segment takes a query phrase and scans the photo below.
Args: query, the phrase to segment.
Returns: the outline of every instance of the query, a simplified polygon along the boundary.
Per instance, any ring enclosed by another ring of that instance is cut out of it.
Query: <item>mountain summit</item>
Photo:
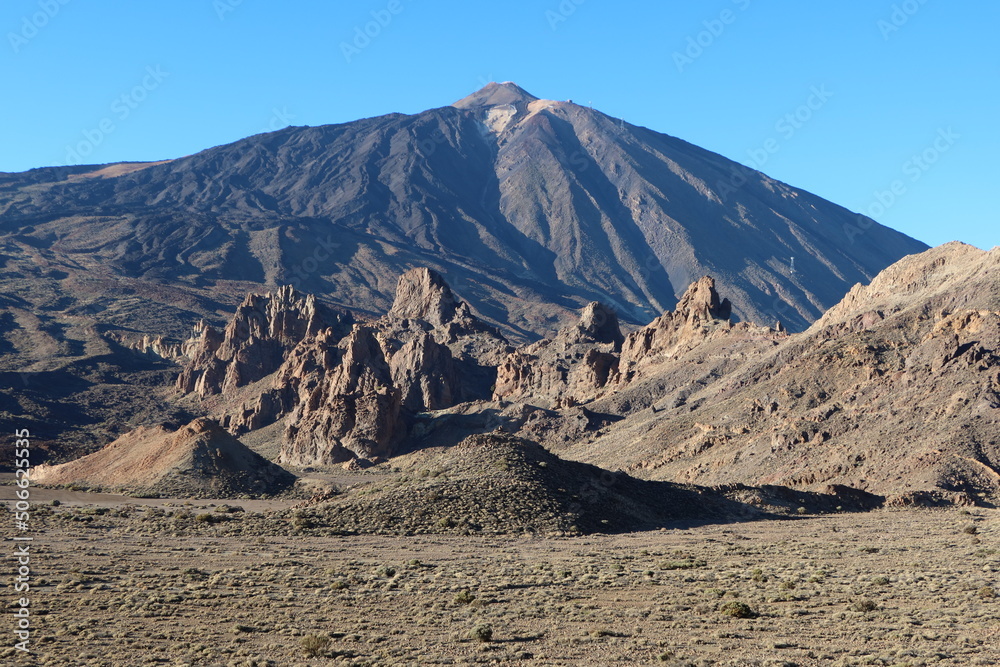
[[[492,82],[470,95],[454,103],[453,107],[466,110],[482,107],[487,107],[511,104],[518,104],[525,105],[540,99],[535,97],[513,82],[508,81],[500,83]]]

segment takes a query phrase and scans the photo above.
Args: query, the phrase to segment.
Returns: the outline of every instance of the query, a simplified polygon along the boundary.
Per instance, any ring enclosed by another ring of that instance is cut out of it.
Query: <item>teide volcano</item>
[[[690,282],[711,274],[734,303],[736,319],[783,323],[792,330],[803,330],[858,282],[865,282],[902,256],[924,250],[926,245],[874,223],[860,236],[846,233],[858,218],[845,209],[682,141],[569,102],[538,99],[511,83],[491,84],[455,104],[413,115],[394,114],[337,125],[287,128],[167,162],[39,169],[0,177],[0,214],[7,271],[1,280],[15,307],[42,306],[49,318],[95,306],[98,319],[145,332],[181,334],[199,315],[217,319],[237,305],[245,292],[287,284],[359,312],[383,313],[391,303],[395,277],[416,266],[427,266],[443,274],[477,312],[518,343],[557,330],[587,301],[612,304],[624,321],[639,325],[673,306]],[[148,305],[123,307],[122,299],[139,299]],[[31,277],[30,287],[11,277]]]

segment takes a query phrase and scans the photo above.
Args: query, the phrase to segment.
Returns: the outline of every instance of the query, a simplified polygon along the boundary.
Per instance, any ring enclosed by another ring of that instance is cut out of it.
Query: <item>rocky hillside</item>
[[[285,464],[301,467],[340,464],[357,469],[380,463],[423,465],[435,461],[461,472],[465,490],[491,488],[482,452],[535,451],[538,442],[555,455],[646,479],[720,488],[749,503],[761,489],[775,487],[836,499],[837,504],[994,503],[1000,499],[1000,249],[987,253],[957,242],[903,259],[865,286],[859,285],[804,333],[790,334],[782,329],[732,321],[733,305],[708,275],[692,283],[675,305],[645,326],[624,334],[613,308],[594,302],[552,337],[514,348],[498,331],[480,320],[435,271],[418,267],[399,276],[394,303],[381,318],[357,323],[291,290],[249,296],[222,333],[200,325],[192,339],[176,346],[152,345],[160,354],[184,360],[174,400],[218,419],[224,428]],[[418,489],[398,484],[378,498],[354,499],[330,526],[341,525],[364,507],[380,512]],[[551,498],[536,506],[562,518],[538,528],[565,530],[566,508]],[[391,520],[416,531],[428,514]],[[494,501],[472,494],[484,508]]]
[[[152,389],[191,353],[182,344],[194,324],[204,320],[202,337],[192,342],[205,362],[179,382],[195,393],[241,390],[270,373],[289,349],[282,337],[298,327],[340,326],[379,318],[393,307],[397,277],[416,267],[428,267],[444,278],[477,317],[520,346],[572,326],[579,310],[595,300],[610,307],[627,330],[644,324],[677,304],[690,283],[709,274],[732,302],[734,319],[803,330],[847,292],[899,258],[924,249],[923,244],[684,141],[626,123],[572,102],[538,99],[511,83],[493,84],[452,105],[412,115],[392,114],[338,125],[286,128],[170,161],[37,169],[0,178],[0,380],[0,422],[11,427],[33,424],[40,452],[59,460],[98,448],[136,426],[161,422],[186,423],[200,412],[196,401],[176,402],[169,392]],[[315,296],[256,349],[242,348],[241,333],[222,330],[238,308],[264,315],[281,302],[283,285]],[[429,399],[435,406],[464,398],[430,397],[426,389],[399,399],[411,407]],[[244,303],[247,293],[278,295],[275,302]],[[434,350],[414,339],[411,350],[429,361]],[[240,355],[227,378],[213,367]],[[601,375],[609,358],[596,356],[589,363]],[[338,322],[322,322],[324,309]]]
[[[325,528],[347,533],[436,533],[491,534],[624,532],[703,521],[725,521],[760,517],[762,512],[751,506],[731,501],[711,490],[659,482],[650,482],[560,458],[532,442],[507,435],[488,434],[472,436],[453,447],[407,455],[392,461],[400,474],[363,486],[363,493],[348,493],[295,512],[297,519],[313,528]]]
[[[275,494],[289,489],[296,479],[293,475],[248,449],[210,419],[200,418],[177,430],[162,427],[142,427],[125,435],[98,451],[73,461],[55,466],[41,465],[32,469],[32,480],[38,484],[56,485],[71,484],[111,491],[179,497],[214,497],[255,496]]]
[[[244,403],[220,403],[223,423],[235,434],[266,433],[282,442],[278,461],[303,467],[357,460],[361,466],[409,451],[455,445],[470,435],[503,432],[537,442],[564,456],[651,479],[712,486],[780,486],[817,493],[845,487],[883,497],[894,503],[935,502],[978,503],[1000,499],[1000,357],[1000,299],[997,255],[956,243],[904,259],[881,274],[868,286],[858,286],[808,330],[799,334],[730,319],[734,305],[719,293],[716,280],[707,276],[693,282],[674,307],[645,326],[624,335],[613,309],[596,302],[584,307],[577,321],[548,338],[512,349],[497,332],[473,317],[436,273],[421,268],[400,276],[395,305],[379,320],[356,325],[345,337],[329,328],[306,336],[288,350],[279,370],[237,395]]]
[[[758,349],[726,372],[702,375],[680,394],[667,390],[646,410],[634,411],[596,437],[569,450],[567,456],[606,465],[616,464],[640,476],[703,484],[776,484],[808,490],[838,483],[890,497],[890,502],[997,502],[1000,493],[1000,249],[986,252],[955,242],[903,260],[881,273],[870,285],[857,287],[806,332]],[[636,386],[587,406],[593,410],[614,410],[640,389]],[[651,381],[676,375],[676,365],[668,363],[645,370]],[[701,358],[729,353],[724,338],[722,347],[709,348]]]

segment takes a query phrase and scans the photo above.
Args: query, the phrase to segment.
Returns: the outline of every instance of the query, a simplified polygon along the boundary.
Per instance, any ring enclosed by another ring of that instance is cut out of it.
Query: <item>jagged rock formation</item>
[[[305,338],[329,327],[340,331],[351,324],[353,318],[347,313],[334,310],[319,304],[313,295],[302,296],[288,285],[266,295],[249,294],[223,332],[218,332],[202,321],[196,328],[194,337],[186,344],[190,360],[177,379],[176,387],[184,394],[194,392],[202,397],[234,390],[257,381],[274,372],[283,363],[286,353]]]
[[[196,329],[196,337],[183,342],[172,341],[161,335],[156,336],[145,334],[139,337],[131,338],[113,333],[108,336],[127,349],[134,350],[143,354],[170,361],[183,364],[194,354],[200,337],[200,329]]]
[[[585,308],[578,322],[560,330],[554,338],[548,338],[520,348],[510,354],[498,368],[496,387],[493,393],[494,400],[527,402],[546,408],[571,407],[580,401],[593,398],[617,375],[619,353],[624,339],[615,312],[603,304],[593,302]]]
[[[733,327],[730,319],[732,307],[728,299],[721,300],[715,288],[715,281],[711,276],[706,276],[691,285],[679,301],[674,311],[664,313],[648,325],[629,334],[622,348],[621,361],[621,380],[627,382],[633,378],[638,367],[646,364],[659,363],[675,358],[704,342],[708,337],[720,333],[729,333]],[[741,328],[745,329],[753,325],[744,324]]]
[[[395,386],[404,388],[406,392],[402,399],[403,407],[413,412],[419,412],[446,408],[461,402],[458,398],[468,391],[460,384],[451,352],[449,348],[437,342],[426,332],[420,332],[392,353],[389,366],[392,382]]]
[[[369,459],[387,457],[405,432],[400,416],[402,392],[393,385],[391,372],[382,348],[371,329],[362,325],[356,327],[342,344],[343,351],[340,364],[333,368],[291,415],[279,462],[299,465],[340,462],[356,457]]]
[[[462,307],[462,316],[469,317],[468,307],[458,301],[441,275],[425,267],[419,267],[402,274],[398,280],[393,304],[388,314],[388,318],[423,320],[435,328],[442,328],[456,320],[459,308]]]
[[[420,267],[403,274],[398,280],[397,297],[388,314],[372,324],[358,326],[347,340],[338,366],[317,382],[290,417],[280,461],[302,465],[339,462],[353,458],[380,458],[392,454],[406,432],[402,415],[446,408],[487,395],[495,373],[489,362],[510,349],[500,333],[478,321],[465,303],[458,300],[438,273]],[[285,383],[288,372],[278,374]]]
[[[642,374],[641,369],[647,366],[659,367],[702,345],[710,338],[731,336],[735,340],[744,338],[750,333],[763,338],[781,338],[781,334],[745,322],[734,326],[730,321],[731,305],[728,299],[722,300],[716,291],[714,278],[706,276],[691,285],[673,312],[666,312],[646,326],[622,336],[614,311],[598,303],[592,303],[584,310],[578,323],[562,329],[556,336],[516,349],[499,368],[494,400],[527,402],[540,407],[557,409],[570,407],[615,393],[632,383]]]
[[[262,495],[278,493],[291,487],[296,479],[292,474],[251,451],[210,419],[200,418],[179,429],[173,430],[163,426],[139,428],[121,437],[98,451],[68,463],[53,466],[41,465],[32,469],[32,480],[37,483],[51,485],[80,484],[103,489],[133,493],[188,497],[230,497],[240,495]]]
[[[485,323],[472,313],[468,304],[458,299],[440,275],[426,268],[420,267],[402,274],[398,281],[396,298],[388,314],[374,323],[388,355],[392,360],[393,373],[411,400],[408,407],[416,411],[440,409],[457,403],[488,398],[495,379],[495,368],[511,349],[505,338],[493,327]],[[422,387],[415,392],[410,386],[415,383]]]
[[[681,400],[639,413],[611,427],[607,433],[568,452],[570,456],[597,463],[615,463],[644,476],[705,484],[777,484],[809,490],[836,483],[885,496],[890,504],[941,501],[962,503],[997,502],[1000,492],[1000,248],[988,253],[962,244],[949,244],[903,260],[882,273],[868,286],[858,286],[806,332],[761,348],[729,371],[703,377]],[[697,349],[726,351],[710,340]],[[677,364],[668,364],[659,372],[669,377]]]
[[[280,461],[297,465],[340,462],[355,458],[380,458],[391,455],[406,434],[406,419],[419,412],[444,409],[463,402],[488,398],[495,379],[497,361],[511,351],[508,342],[493,328],[483,323],[456,297],[440,275],[423,267],[404,273],[398,280],[398,296],[387,316],[344,330],[350,319],[286,288],[273,295],[250,295],[221,334],[202,324],[190,348],[194,351],[176,383],[182,392],[195,392],[203,397],[221,394],[222,424],[235,435],[246,433],[286,420]]]

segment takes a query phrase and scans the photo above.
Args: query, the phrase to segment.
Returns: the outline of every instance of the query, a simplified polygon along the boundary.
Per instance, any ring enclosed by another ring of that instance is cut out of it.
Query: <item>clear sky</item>
[[[0,12],[0,60],[6,92],[0,110],[0,171],[17,171],[54,164],[152,160],[178,157],[284,125],[322,125],[393,112],[411,113],[449,104],[491,81],[512,80],[540,98],[569,99],[692,142],[829,199],[934,245],[956,238],[988,249],[1000,243],[1000,207],[997,203],[1000,145],[1000,4],[993,0],[850,0],[820,3],[797,0],[730,0],[611,3],[607,0],[357,0],[353,1],[173,0],[166,2],[85,2],[81,0],[7,0]]]

